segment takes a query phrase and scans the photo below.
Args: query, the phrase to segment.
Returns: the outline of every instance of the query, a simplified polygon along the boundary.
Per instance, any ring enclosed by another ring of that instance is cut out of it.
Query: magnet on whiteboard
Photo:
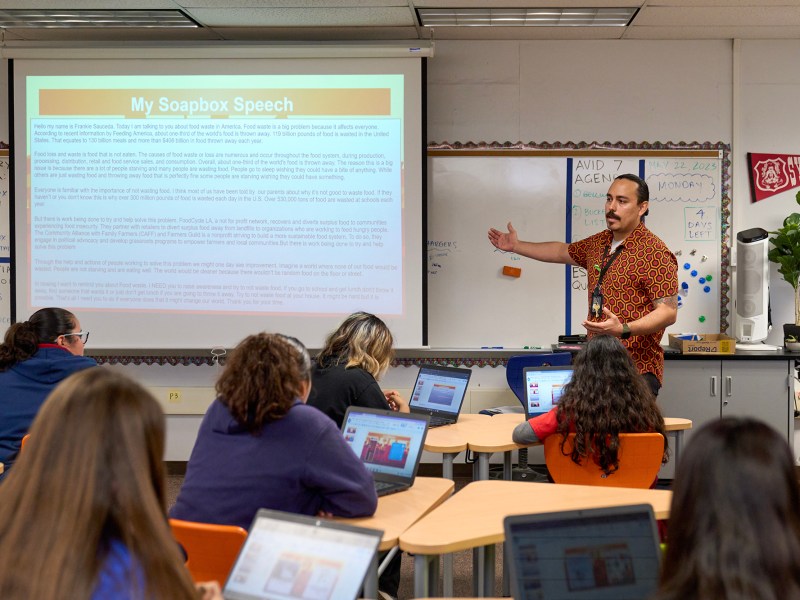
[[[503,275],[517,278],[521,276],[521,268],[514,267],[508,266],[504,266],[502,270]]]

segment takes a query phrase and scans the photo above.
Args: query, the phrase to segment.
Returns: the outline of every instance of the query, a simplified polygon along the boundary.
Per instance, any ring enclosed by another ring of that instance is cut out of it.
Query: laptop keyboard
[[[439,417],[431,416],[430,418],[429,427],[432,428],[439,427],[451,424],[452,420]]]

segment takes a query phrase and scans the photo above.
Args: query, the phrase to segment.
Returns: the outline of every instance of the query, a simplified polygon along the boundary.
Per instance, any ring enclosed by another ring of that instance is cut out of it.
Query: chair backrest
[[[524,387],[523,376],[523,369],[527,367],[538,366],[561,366],[571,364],[572,356],[569,352],[517,355],[509,357],[506,367],[506,377],[509,387],[525,409],[527,400]]]
[[[186,521],[175,519],[170,519],[170,525],[176,541],[181,544],[187,555],[186,565],[195,582],[216,581],[223,586],[245,540],[247,536],[247,530],[237,526],[209,524]]]
[[[573,462],[570,454],[575,434],[569,433],[564,450],[566,454],[561,451],[562,435],[557,433],[546,438],[544,444],[545,462],[552,478],[556,483],[637,488],[647,489],[651,487],[661,467],[664,450],[664,437],[659,433],[620,433],[620,445],[618,453],[619,467],[616,471],[606,475],[595,461],[590,457],[582,459],[580,465]]]

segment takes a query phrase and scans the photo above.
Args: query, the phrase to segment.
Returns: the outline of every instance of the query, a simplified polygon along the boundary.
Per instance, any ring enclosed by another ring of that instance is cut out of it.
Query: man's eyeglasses
[[[89,337],[89,331],[85,332],[81,331],[80,332],[76,332],[63,334],[63,337],[72,336],[77,336],[85,345],[88,341]]]

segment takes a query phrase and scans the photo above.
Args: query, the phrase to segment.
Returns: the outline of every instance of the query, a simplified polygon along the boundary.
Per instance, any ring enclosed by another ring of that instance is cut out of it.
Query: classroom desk
[[[390,550],[398,547],[400,535],[417,521],[444,502],[453,493],[454,484],[453,480],[434,477],[416,477],[413,486],[408,490],[379,498],[376,512],[370,517],[338,519],[356,526],[382,530],[383,536],[378,548],[380,552]],[[365,581],[365,598],[377,598],[377,587],[378,565],[376,564],[372,576]],[[394,556],[394,551],[384,559],[385,563]]]
[[[443,477],[453,480],[453,463],[456,456],[461,452],[467,450],[469,437],[472,431],[480,429],[481,423],[485,422],[488,416],[479,414],[461,414],[455,424],[428,429],[424,450],[443,454]]]
[[[415,554],[414,597],[428,597],[435,594],[434,587],[438,581],[438,555],[474,548],[484,547],[486,558],[483,567],[472,574],[483,596],[493,596],[495,583],[494,544],[504,542],[503,519],[509,515],[616,506],[645,503],[652,506],[657,519],[668,518],[672,493],[668,490],[636,489],[506,481],[473,481],[400,535],[400,549]]]

